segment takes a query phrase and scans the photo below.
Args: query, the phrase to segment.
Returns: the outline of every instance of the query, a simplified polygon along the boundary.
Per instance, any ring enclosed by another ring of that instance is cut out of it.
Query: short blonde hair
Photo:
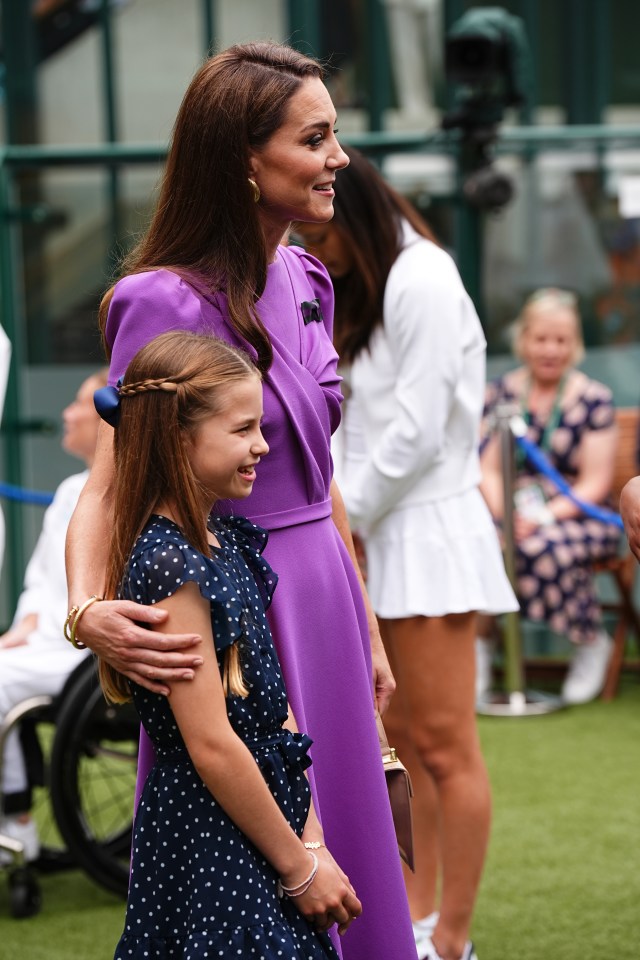
[[[561,309],[567,309],[571,311],[575,319],[576,347],[572,360],[572,365],[577,365],[584,359],[585,351],[581,319],[578,307],[578,298],[572,291],[551,287],[545,287],[537,290],[526,299],[518,316],[513,323],[511,329],[511,341],[512,351],[519,360],[524,360],[522,345],[524,336],[528,328],[532,308],[551,312]]]

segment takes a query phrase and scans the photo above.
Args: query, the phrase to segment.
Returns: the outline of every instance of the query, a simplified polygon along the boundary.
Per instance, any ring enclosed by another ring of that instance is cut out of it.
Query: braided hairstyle
[[[119,390],[120,396],[132,397],[147,392],[159,392],[177,393],[178,387],[177,383],[167,378],[161,378],[159,379],[147,379],[143,381],[135,383],[121,383]]]
[[[139,351],[129,365],[120,388],[121,404],[120,419],[114,434],[113,524],[108,564],[105,596],[112,599],[117,595],[132,549],[150,515],[162,499],[170,505],[187,541],[201,553],[209,554],[206,523],[202,513],[203,488],[193,473],[188,454],[189,440],[202,421],[218,413],[224,402],[227,385],[252,377],[260,378],[260,373],[247,354],[216,338],[175,330],[157,337]],[[101,660],[99,670],[102,686],[108,699],[118,703],[130,699],[128,680]],[[238,659],[237,645],[233,643],[227,652],[224,672],[225,692],[246,696]]]

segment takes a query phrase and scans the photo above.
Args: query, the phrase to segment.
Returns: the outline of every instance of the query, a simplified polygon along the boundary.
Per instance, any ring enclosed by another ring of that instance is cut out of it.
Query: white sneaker
[[[423,960],[428,954],[427,952],[431,945],[431,938],[439,917],[439,912],[434,912],[417,921],[412,923],[417,952],[418,960]]]
[[[593,642],[576,645],[570,666],[563,684],[561,694],[565,704],[576,705],[586,703],[596,698],[604,687],[609,662],[613,649],[613,640],[605,631],[600,630]]]
[[[476,700],[482,699],[491,689],[493,681],[492,672],[492,666],[494,647],[493,641],[483,637],[477,637],[475,642],[476,660]]]
[[[425,943],[424,952],[418,954],[419,960],[442,960],[431,940],[429,939],[428,944]],[[463,950],[460,960],[478,960],[472,941],[467,941]]]
[[[10,852],[1,848],[1,839],[3,835],[21,843],[23,847],[24,857],[27,862],[35,860],[40,856],[40,843],[35,820],[31,819],[25,822],[21,821],[15,816],[0,817],[0,866],[11,866],[14,862],[14,858]]]

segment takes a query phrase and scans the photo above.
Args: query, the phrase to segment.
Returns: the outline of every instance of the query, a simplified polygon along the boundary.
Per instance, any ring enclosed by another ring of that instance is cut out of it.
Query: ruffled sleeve
[[[148,538],[141,548],[136,550],[130,562],[122,592],[123,596],[144,605],[153,605],[171,596],[187,582],[195,582],[203,598],[211,603],[212,626],[217,650],[221,651],[240,638],[243,632],[245,609],[236,582],[215,559],[205,557],[187,544],[173,539],[167,540],[155,536]]]
[[[262,556],[268,540],[268,532],[244,517],[229,517],[212,519],[210,526],[221,541],[227,539],[238,548],[255,581],[265,610],[269,608],[278,580],[277,575]]]

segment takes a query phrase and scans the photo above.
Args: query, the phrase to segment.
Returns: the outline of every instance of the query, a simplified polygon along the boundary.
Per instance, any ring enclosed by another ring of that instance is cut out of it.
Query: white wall
[[[167,141],[182,94],[204,56],[201,0],[132,0],[114,14],[113,27],[118,112],[121,120],[120,139],[132,142]],[[103,80],[101,36],[98,29],[89,31],[41,66],[39,77],[43,143],[84,144],[102,142],[104,135],[101,90]],[[285,28],[285,0],[218,0],[215,4],[218,30],[215,47],[221,48],[237,42],[253,39],[282,39]]]
[[[112,25],[116,103],[119,139],[124,142],[166,144],[184,91],[205,56],[201,0],[132,0],[114,12]],[[108,221],[108,175],[94,168],[72,168],[47,171],[41,180],[45,198],[52,207],[65,213],[68,224],[45,238],[49,280],[47,297],[55,314],[101,284],[105,252],[105,225]],[[42,65],[38,75],[42,143],[84,145],[103,143],[106,138],[102,38],[98,27],[87,32]],[[215,4],[217,33],[214,49],[250,39],[281,39],[285,29],[284,0],[220,0]],[[144,221],[158,176],[158,167],[131,167],[121,173],[119,193],[127,208],[127,226],[137,220],[132,232]]]

